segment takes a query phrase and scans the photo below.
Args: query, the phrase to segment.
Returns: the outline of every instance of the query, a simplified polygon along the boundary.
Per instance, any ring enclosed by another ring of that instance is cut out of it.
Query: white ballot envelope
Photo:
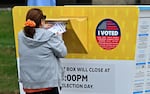
[[[52,24],[54,25],[50,28],[48,30],[56,34],[62,39],[63,36],[62,35],[65,31],[66,33],[66,29],[67,21],[68,23],[69,19],[64,18],[66,19],[62,18],[53,19],[55,18],[51,19],[46,19],[46,23],[48,24]]]
[[[55,22],[57,23],[53,23],[55,24],[50,28],[48,30],[55,33],[61,34],[65,32],[66,32],[66,24],[62,22]]]
[[[46,23],[50,24],[54,24],[53,25],[52,27],[48,29],[50,31],[58,34],[62,34],[62,33],[66,32],[66,25],[67,21],[70,21],[67,19],[62,19],[58,18],[60,19],[46,19]]]

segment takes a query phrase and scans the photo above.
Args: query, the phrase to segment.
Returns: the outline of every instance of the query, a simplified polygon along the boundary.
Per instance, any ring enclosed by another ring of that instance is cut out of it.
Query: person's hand
[[[44,27],[46,29],[48,29],[52,27],[54,25],[52,24],[44,24],[43,28]]]

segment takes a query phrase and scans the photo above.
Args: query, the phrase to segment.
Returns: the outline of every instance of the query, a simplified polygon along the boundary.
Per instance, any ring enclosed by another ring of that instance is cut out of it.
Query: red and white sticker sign
[[[101,21],[98,25],[96,29],[96,38],[97,42],[99,45],[101,47],[106,50],[111,50],[115,48],[116,48],[120,41],[121,35],[120,29],[118,24],[113,20],[111,19],[105,19]]]

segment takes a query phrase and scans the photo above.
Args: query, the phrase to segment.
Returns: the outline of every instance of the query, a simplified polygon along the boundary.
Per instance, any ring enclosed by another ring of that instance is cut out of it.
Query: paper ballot
[[[50,28],[48,30],[55,33],[61,34],[65,32],[66,32],[66,24],[62,22],[55,22],[53,26]]]

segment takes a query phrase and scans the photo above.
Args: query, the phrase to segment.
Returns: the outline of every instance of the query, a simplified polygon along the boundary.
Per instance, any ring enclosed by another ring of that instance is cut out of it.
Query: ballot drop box
[[[66,26],[66,31],[61,35],[64,41],[68,51],[66,58],[61,58],[61,62],[65,71],[62,83],[62,88],[60,92],[62,94],[150,94],[150,36],[149,38],[150,30],[150,10],[149,6],[116,6],[63,6],[39,7],[47,17],[46,22],[48,23],[53,21],[56,22],[64,22]],[[19,6],[14,7],[12,12],[13,14],[14,36],[15,36],[16,51],[18,74],[19,79],[20,72],[18,66],[19,66],[18,43],[18,33],[24,26],[27,11],[34,7]],[[24,94],[23,88],[21,83],[19,83],[20,90],[20,94]]]

